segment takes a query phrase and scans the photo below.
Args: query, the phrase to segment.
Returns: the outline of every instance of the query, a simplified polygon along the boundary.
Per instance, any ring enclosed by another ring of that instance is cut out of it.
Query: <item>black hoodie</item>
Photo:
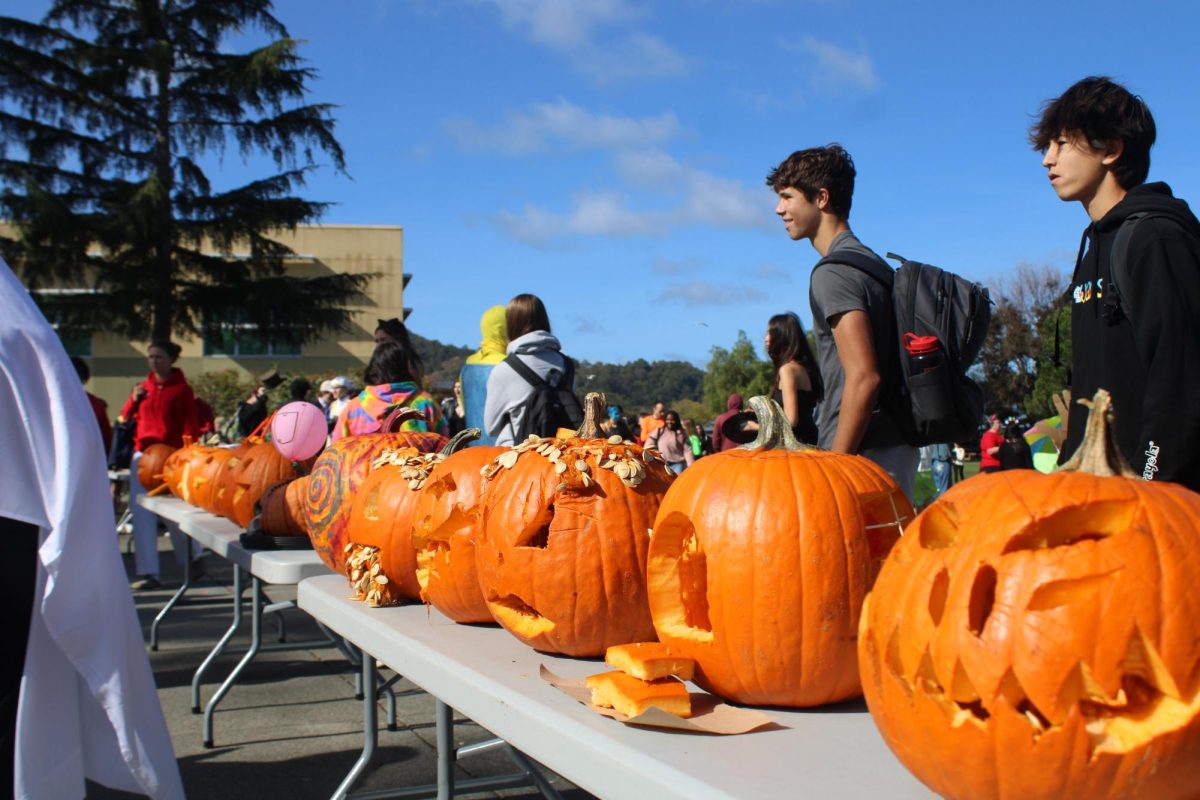
[[[1200,224],[1184,201],[1174,198],[1165,182],[1136,186],[1100,220],[1087,227],[1072,282],[1072,398],[1089,400],[1099,387],[1112,393],[1120,449],[1138,474],[1147,479],[1178,482],[1200,492]],[[1124,220],[1138,211],[1160,215],[1137,222],[1128,250],[1128,285],[1120,285],[1120,312],[1104,301],[1104,287],[1109,284],[1110,254],[1117,231]],[[1086,425],[1086,409],[1073,402],[1062,460],[1070,457],[1080,443]]]

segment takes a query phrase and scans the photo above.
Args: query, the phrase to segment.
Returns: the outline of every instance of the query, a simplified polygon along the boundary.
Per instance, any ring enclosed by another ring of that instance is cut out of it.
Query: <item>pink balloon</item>
[[[323,448],[328,432],[328,428],[325,416],[319,408],[313,404],[305,401],[294,401],[283,406],[276,413],[270,425],[272,441],[277,450],[287,458],[297,461],[303,461],[317,454]]]

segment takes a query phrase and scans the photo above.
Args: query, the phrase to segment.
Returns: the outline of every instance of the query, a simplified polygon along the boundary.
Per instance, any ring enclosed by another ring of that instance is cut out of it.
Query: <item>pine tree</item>
[[[307,83],[315,76],[266,0],[57,0],[41,23],[0,16],[0,215],[14,222],[20,235],[0,241],[6,256],[29,288],[66,287],[90,289],[90,293],[50,293],[37,295],[47,315],[72,332],[110,331],[137,339],[169,338],[172,333],[202,335],[233,319],[256,326],[260,337],[295,345],[315,339],[322,331],[344,327],[350,318],[346,308],[371,276],[331,275],[302,279],[285,274],[284,261],[291,251],[268,235],[318,218],[327,205],[294,196],[322,153],[339,172],[345,167],[329,104],[304,104]],[[266,154],[275,164],[272,173],[234,189],[219,187],[206,171],[204,161],[234,145],[243,160]],[[247,52],[228,52],[223,43],[231,36],[260,32],[269,43]]]

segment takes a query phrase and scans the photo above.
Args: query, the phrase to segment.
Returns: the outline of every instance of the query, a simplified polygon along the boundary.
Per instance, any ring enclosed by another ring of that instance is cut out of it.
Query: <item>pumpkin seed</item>
[[[566,471],[567,467],[566,463],[560,461],[555,464],[555,473],[559,475],[563,474]]]
[[[607,439],[608,443],[613,444],[622,444],[622,436],[614,434]]]
[[[587,462],[581,459],[576,460],[574,465],[576,470],[580,472],[584,473],[588,472],[589,468]]]
[[[510,469],[515,465],[518,459],[519,455],[517,452],[510,450],[497,457],[497,462],[502,468]]]

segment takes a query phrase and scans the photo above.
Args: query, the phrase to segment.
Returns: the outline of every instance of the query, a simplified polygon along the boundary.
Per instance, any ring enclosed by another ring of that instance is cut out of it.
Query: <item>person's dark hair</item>
[[[1020,425],[1016,423],[1012,423],[1007,426],[1004,436],[1007,441],[1016,443],[1022,440],[1023,436],[1020,429]]]
[[[377,325],[376,332],[381,330],[398,342],[408,341],[408,335],[406,327],[399,318],[377,319]]]
[[[420,360],[410,348],[388,341],[377,344],[364,373],[364,383],[369,386],[374,386],[411,381],[420,385],[422,378]]]
[[[672,423],[681,427],[682,423],[678,412],[674,410],[670,410],[665,413],[664,418],[668,427],[672,427]]]
[[[181,346],[169,340],[154,340],[148,345],[147,350],[151,348],[157,348],[164,351],[168,356],[171,363],[174,363],[178,358],[182,350]]]
[[[770,172],[766,179],[767,185],[777,192],[789,186],[801,192],[809,202],[814,202],[819,189],[825,188],[829,192],[831,212],[843,219],[849,219],[853,196],[856,172],[851,155],[839,144],[833,143],[824,147],[816,147],[794,152]]]
[[[1123,141],[1124,149],[1112,168],[1113,175],[1122,188],[1129,189],[1144,183],[1150,167],[1150,151],[1156,139],[1156,127],[1150,111],[1144,101],[1107,77],[1092,76],[1082,79],[1069,88],[1059,97],[1044,103],[1039,119],[1029,128],[1029,141],[1035,150],[1044,152],[1055,139],[1064,134],[1082,137],[1093,151],[1103,151],[1110,141]]]
[[[508,302],[506,309],[506,326],[510,342],[530,332],[540,330],[551,332],[550,322],[544,305],[538,297],[532,294],[525,293],[517,295]]]
[[[311,383],[303,377],[299,377],[292,380],[290,384],[290,396],[292,400],[306,400],[311,388]]]
[[[771,395],[778,389],[780,368],[793,360],[804,367],[809,376],[814,394],[818,397],[823,397],[820,371],[799,318],[794,312],[786,312],[770,317],[768,324],[768,331],[770,338],[770,346],[767,353],[775,369],[771,390]]]
[[[70,361],[76,372],[81,383],[86,383],[90,378],[90,369],[84,360],[77,356],[71,356]]]

